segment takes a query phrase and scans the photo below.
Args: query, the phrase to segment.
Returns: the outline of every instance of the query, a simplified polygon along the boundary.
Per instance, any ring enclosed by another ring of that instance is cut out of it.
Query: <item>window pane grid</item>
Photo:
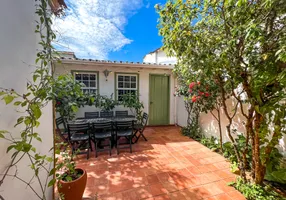
[[[117,89],[116,87],[117,94],[117,98],[120,102],[122,100],[122,96],[129,93],[136,94],[137,92],[137,75],[129,75],[119,74],[121,75],[117,75],[117,85],[116,83]]]
[[[75,80],[76,80],[85,85],[81,88],[83,92],[83,93],[88,94],[96,94],[97,92],[97,73],[89,73],[79,72],[75,72]]]
[[[137,90],[137,76],[133,75],[118,75],[117,80],[117,89],[133,89]]]

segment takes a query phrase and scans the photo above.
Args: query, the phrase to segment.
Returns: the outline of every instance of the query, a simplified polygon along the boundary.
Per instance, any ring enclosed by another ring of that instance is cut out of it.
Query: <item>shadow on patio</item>
[[[85,156],[77,158],[77,166],[85,168],[88,174],[88,180],[84,195],[84,199],[94,199],[111,200],[152,199],[176,199],[180,200],[189,199],[245,199],[240,193],[226,184],[235,179],[235,175],[229,171],[229,163],[220,155],[213,152],[201,144],[187,137],[181,135],[178,127],[172,127],[146,127],[145,134],[149,141],[145,142],[142,138],[137,144],[133,144],[133,153],[131,154],[127,150],[122,150],[117,157],[114,149],[111,157],[105,153],[99,153],[98,158],[94,158],[94,151],[88,161]]]

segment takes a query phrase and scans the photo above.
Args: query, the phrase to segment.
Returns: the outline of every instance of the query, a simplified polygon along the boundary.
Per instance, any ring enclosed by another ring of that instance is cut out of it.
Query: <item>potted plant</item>
[[[60,153],[60,149],[55,152],[59,155],[56,159],[56,165],[55,169],[57,170],[56,174],[58,191],[60,196],[60,199],[69,200],[82,200],[82,197],[86,186],[87,180],[87,174],[85,170],[81,168],[75,166],[75,162],[73,160],[73,156],[74,158],[75,154],[70,154],[71,151],[67,149],[66,151]],[[64,146],[62,145],[67,146],[67,144],[60,143],[58,146]]]

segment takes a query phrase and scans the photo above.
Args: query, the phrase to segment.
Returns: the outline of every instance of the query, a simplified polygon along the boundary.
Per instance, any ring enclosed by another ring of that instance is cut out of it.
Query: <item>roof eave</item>
[[[61,62],[63,64],[74,64],[89,65],[93,65],[104,66],[108,65],[111,67],[115,66],[129,68],[136,68],[155,69],[165,69],[172,70],[174,66],[170,64],[166,65],[168,64],[161,65],[148,63],[124,63],[107,61],[105,62],[98,61],[80,60],[72,60],[62,59]]]

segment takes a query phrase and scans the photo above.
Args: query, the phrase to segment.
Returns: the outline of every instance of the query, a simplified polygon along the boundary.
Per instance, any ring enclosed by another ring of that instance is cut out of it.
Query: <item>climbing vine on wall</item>
[[[55,53],[51,43],[56,37],[55,33],[51,30],[52,18],[56,16],[49,7],[49,0],[35,0],[35,12],[38,17],[36,22],[35,33],[39,35],[40,37],[39,45],[41,46],[37,53],[35,62],[37,66],[33,73],[32,80],[28,81],[26,91],[25,93],[20,93],[12,88],[0,88],[0,96],[6,105],[12,105],[15,109],[20,110],[21,115],[15,123],[15,127],[20,127],[20,132],[12,132],[5,130],[0,130],[0,139],[5,140],[10,144],[7,149],[7,153],[11,154],[11,159],[5,170],[1,175],[0,180],[0,187],[4,185],[8,177],[16,179],[25,184],[40,199],[47,200],[46,191],[48,187],[53,185],[55,181],[53,178],[54,170],[52,169],[53,157],[53,153],[50,155],[41,154],[37,149],[35,144],[42,141],[39,133],[37,132],[40,125],[40,121],[42,114],[42,109],[48,104],[51,99],[50,97],[51,87],[53,80],[51,66],[52,68],[52,62],[55,58]],[[24,180],[18,173],[17,165],[24,160],[29,162],[29,166],[33,173],[30,179]],[[5,197],[0,194],[0,199],[5,199]],[[40,188],[40,191],[35,189],[35,187]]]

